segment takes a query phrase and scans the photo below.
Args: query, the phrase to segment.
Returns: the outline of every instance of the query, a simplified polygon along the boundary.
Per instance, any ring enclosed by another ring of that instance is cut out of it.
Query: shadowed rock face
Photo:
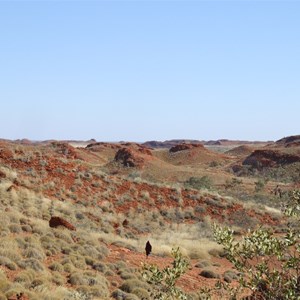
[[[254,152],[243,161],[243,165],[250,165],[256,168],[271,167],[282,165],[285,165],[297,162],[300,162],[300,156],[296,155],[288,154],[277,151],[269,150],[255,150]]]
[[[169,152],[172,153],[178,152],[180,151],[192,149],[197,148],[203,148],[204,150],[204,146],[201,144],[191,144],[181,143],[183,144],[179,144],[174,146],[169,149]]]
[[[126,148],[122,148],[117,152],[115,156],[115,160],[121,162],[124,166],[131,167],[135,167],[139,165],[139,164],[143,162],[140,160],[134,155],[133,150]]]
[[[53,216],[53,218],[52,216],[49,222],[49,226],[53,228],[55,228],[59,226],[63,226],[70,230],[74,230],[74,231],[76,230],[75,226],[70,223],[62,218],[60,217]]]
[[[136,150],[124,147],[117,151],[116,155],[115,156],[115,161],[121,162],[124,166],[129,167],[139,167],[143,165],[145,161],[145,159],[144,155],[151,156],[152,156],[152,151],[151,153],[150,149],[144,147],[140,147]]]
[[[284,145],[286,147],[290,147],[296,145],[300,145],[300,135],[294,135],[296,136],[291,136],[283,138],[277,141],[276,140],[276,144],[280,145]]]

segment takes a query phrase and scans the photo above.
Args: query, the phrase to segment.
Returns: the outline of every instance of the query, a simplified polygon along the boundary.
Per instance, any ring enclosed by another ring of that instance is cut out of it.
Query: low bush
[[[170,299],[187,300],[187,295],[176,286],[177,281],[187,270],[189,266],[189,262],[182,254],[178,248],[176,249],[172,249],[172,255],[174,259],[171,267],[167,267],[161,270],[160,270],[158,266],[145,264],[143,265],[142,272],[143,278],[151,285],[152,289],[151,297],[154,299]]]
[[[232,288],[230,285],[219,282],[215,287],[226,292],[235,300],[238,294],[245,289],[251,292],[251,299],[281,300],[283,299],[296,300],[300,299],[299,279],[300,261],[300,229],[299,225],[300,213],[300,191],[292,191],[283,206],[283,210],[286,215],[290,217],[286,233],[282,236],[275,235],[271,230],[260,227],[254,230],[250,231],[244,236],[236,240],[233,230],[227,227],[223,228],[215,224],[214,227],[214,233],[216,241],[221,244],[224,248],[227,258],[241,274],[240,283],[236,288]]]
[[[204,176],[200,177],[190,177],[184,184],[185,187],[189,188],[196,189],[200,190],[205,188],[206,189],[210,189],[212,185],[212,183],[211,179],[207,176]]]
[[[7,257],[1,256],[0,257],[0,265],[4,266],[11,270],[17,270],[17,268],[18,268],[16,264]]]
[[[137,279],[127,279],[129,280],[125,280],[121,286],[119,288],[123,291],[128,293],[132,293],[133,290],[137,288],[149,289],[148,288],[150,287],[146,283]]]
[[[38,260],[33,258],[28,258],[26,259],[20,260],[18,263],[19,267],[25,269],[33,269],[35,271],[40,272],[44,271],[44,267],[42,263]]]

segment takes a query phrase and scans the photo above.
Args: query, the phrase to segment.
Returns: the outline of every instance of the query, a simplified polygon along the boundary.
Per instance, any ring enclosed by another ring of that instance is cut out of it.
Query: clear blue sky
[[[203,139],[220,139],[276,140],[282,137],[300,133],[300,1],[92,1],[42,1],[0,1],[0,138],[59,139],[96,139],[102,141],[128,140],[132,141],[161,140],[178,138]]]

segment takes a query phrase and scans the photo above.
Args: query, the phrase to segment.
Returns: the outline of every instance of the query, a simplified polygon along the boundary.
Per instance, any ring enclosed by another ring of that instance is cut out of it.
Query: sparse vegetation
[[[151,284],[153,289],[152,296],[155,299],[163,300],[166,299],[173,299],[187,300],[187,295],[176,286],[176,281],[187,271],[189,264],[188,260],[185,257],[184,258],[178,247],[177,249],[172,249],[172,255],[174,259],[172,264],[172,268],[168,267],[160,270],[158,266],[145,264],[143,266],[143,278],[150,284]]]
[[[210,189],[212,185],[212,183],[211,179],[207,176],[203,176],[201,177],[191,177],[185,182],[185,186],[189,188],[198,189],[198,190],[205,189]]]
[[[275,181],[287,175],[287,167],[277,168],[281,176],[268,180],[270,173],[244,166],[252,171],[244,177],[235,177],[226,169],[232,162],[215,154],[207,162],[185,165],[185,160],[194,159],[187,150],[169,155],[163,151],[153,156],[150,164],[140,169],[123,168],[103,159],[106,165],[101,165],[100,152],[94,151],[91,161],[85,160],[85,155],[91,155],[85,150],[78,149],[83,160],[67,157],[70,150],[52,146],[28,146],[31,150],[27,153],[27,147],[22,146],[9,161],[3,158],[0,151],[0,264],[4,277],[0,285],[0,298],[14,295],[22,291],[32,299],[81,299],[153,299],[158,290],[143,281],[138,269],[140,262],[144,261],[143,255],[146,241],[150,239],[153,246],[149,261],[153,258],[159,262],[169,261],[171,249],[180,244],[182,258],[188,257],[192,262],[190,271],[202,280],[219,280],[229,288],[232,282],[236,283],[242,273],[233,269],[221,272],[214,262],[224,260],[224,249],[214,241],[211,226],[215,221],[233,226],[235,236],[240,239],[247,228],[255,228],[257,223],[266,222],[270,231],[282,235],[286,230],[282,222],[282,216],[278,209],[280,201],[288,202],[288,193],[292,180],[288,179],[289,185]],[[76,232],[64,228],[49,228],[50,216],[59,216],[74,225]],[[194,287],[193,292],[189,295],[181,291],[188,299],[202,299],[198,287]],[[163,290],[167,283],[163,280],[158,286]],[[157,157],[161,159],[159,167],[155,165]],[[179,292],[180,280],[174,286]],[[273,192],[280,187],[280,195]],[[162,265],[157,271],[164,272]]]
[[[260,227],[250,232],[238,241],[233,237],[233,231],[227,227],[222,229],[219,225],[214,225],[214,232],[216,240],[223,245],[228,259],[235,267],[238,271],[245,275],[240,278],[240,284],[234,291],[235,296],[243,289],[248,289],[252,293],[254,297],[259,297],[263,299],[299,299],[300,295],[298,287],[299,283],[300,257],[299,259],[300,248],[299,237],[300,229],[298,221],[300,216],[300,212],[299,208],[300,202],[300,191],[295,191],[290,194],[290,199],[284,206],[285,213],[292,218],[297,217],[297,224],[291,222],[285,235],[281,237],[275,236],[272,231]],[[226,290],[232,294],[234,290],[227,285],[219,282],[218,287]]]

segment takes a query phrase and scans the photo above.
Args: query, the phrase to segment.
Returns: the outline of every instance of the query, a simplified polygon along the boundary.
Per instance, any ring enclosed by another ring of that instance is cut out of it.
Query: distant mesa
[[[119,149],[121,146],[119,144],[115,143],[97,142],[93,142],[95,143],[91,143],[86,146],[86,149],[88,149],[92,151],[98,151],[105,148],[114,149]]]
[[[188,143],[190,144],[185,143],[181,143],[181,144],[176,145],[170,148],[169,151],[171,153],[180,152],[178,151],[188,150],[196,148],[200,148],[204,149],[204,146],[201,144],[196,144]]]
[[[165,148],[169,149],[176,145],[184,143],[187,144],[199,144],[207,146],[222,146],[243,145],[251,144],[260,145],[264,145],[267,143],[274,143],[271,141],[250,141],[230,140],[226,139],[212,140],[207,141],[201,140],[175,139],[173,140],[167,140],[163,142],[159,141],[148,141],[142,144],[142,145],[153,148]]]
[[[159,141],[148,141],[142,144],[144,146],[152,148],[165,148],[170,149],[170,148],[179,144],[185,143],[187,144],[191,143],[192,144],[202,144],[203,142],[196,140],[174,139],[176,140],[168,140],[163,142]]]
[[[208,145],[212,146],[216,145],[217,146],[221,146],[222,144],[223,143],[219,140],[217,141],[209,141],[205,142],[205,145],[207,145],[210,146]]]

